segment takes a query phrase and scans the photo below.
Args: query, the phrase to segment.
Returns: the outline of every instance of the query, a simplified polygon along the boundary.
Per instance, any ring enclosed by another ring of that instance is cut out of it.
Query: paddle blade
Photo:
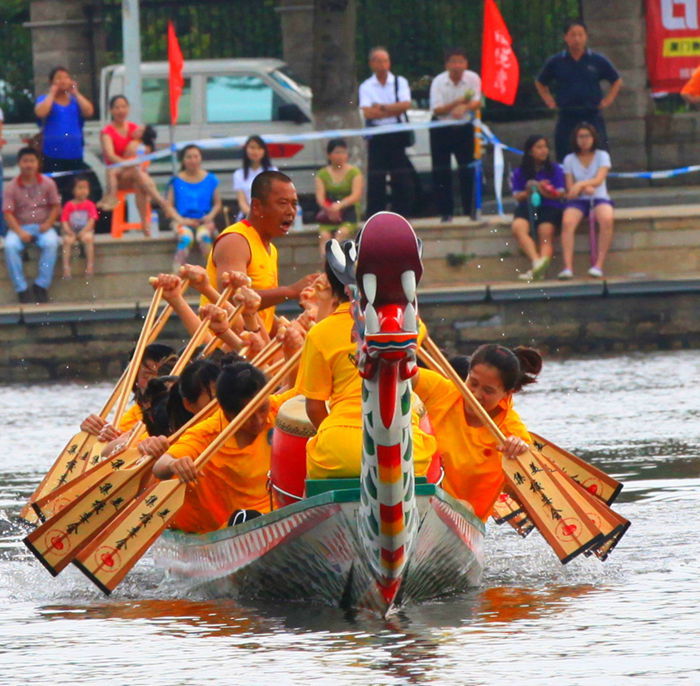
[[[150,473],[151,466],[149,458],[140,465],[120,471],[115,471],[96,483],[73,502],[24,538],[23,542],[54,577],[72,561],[77,552],[121,510],[137,496],[141,486],[142,479]]]
[[[591,493],[609,505],[616,499],[623,487],[622,483],[581,458],[561,448],[550,441],[530,431],[536,447],[540,453],[556,464],[557,466]]]
[[[552,476],[585,513],[602,535],[603,539],[590,548],[586,553],[588,555],[592,554],[608,541],[613,539],[617,542],[629,527],[630,522],[616,513],[604,502],[594,495],[562,470],[557,469],[555,464],[544,456],[540,454],[540,459],[544,465],[552,470]],[[607,549],[604,560],[612,549]]]
[[[115,471],[131,467],[142,457],[137,448],[133,447],[100,462],[79,476],[36,501],[32,505],[33,509],[39,516],[42,522],[54,516],[85,493],[96,484],[109,476]]]
[[[33,493],[28,502],[20,513],[21,517],[33,523],[38,520],[31,509],[32,503],[73,479],[82,472],[90,457],[93,445],[96,441],[96,437],[86,432],[82,431],[73,436],[68,442]]]
[[[504,492],[498,496],[493,506],[492,517],[496,524],[500,525],[511,519],[517,515],[522,513],[522,508],[520,504],[508,494]]]
[[[569,489],[563,488],[560,482],[553,478],[553,473],[558,472],[556,468],[542,463],[537,453],[531,450],[515,459],[503,459],[503,466],[506,482],[516,498],[522,505],[525,512],[557,555],[561,562],[565,564],[592,546],[602,542],[603,536],[577,502],[570,497]]]
[[[161,481],[151,486],[117,516],[108,526],[92,539],[90,543],[80,550],[75,560],[76,566],[108,596],[167,526],[184,502],[186,489],[185,485],[175,478],[165,481]]]

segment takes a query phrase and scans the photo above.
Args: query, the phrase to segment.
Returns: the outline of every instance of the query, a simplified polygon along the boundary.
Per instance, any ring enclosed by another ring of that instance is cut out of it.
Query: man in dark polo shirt
[[[571,150],[571,134],[577,124],[585,120],[596,127],[602,147],[608,148],[605,124],[601,111],[611,105],[617,96],[622,84],[619,74],[607,58],[587,48],[588,34],[585,24],[580,19],[567,22],[564,31],[564,39],[567,49],[550,57],[534,83],[539,94],[549,109],[559,109],[555,132],[555,143],[556,157],[560,162]],[[607,81],[611,84],[608,93],[603,97],[600,81]]]

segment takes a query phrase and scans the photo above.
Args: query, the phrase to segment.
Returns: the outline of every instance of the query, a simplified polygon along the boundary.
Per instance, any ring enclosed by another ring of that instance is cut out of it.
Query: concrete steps
[[[441,224],[434,219],[418,219],[413,223],[424,243],[424,288],[516,281],[517,274],[528,269],[527,260],[519,253],[510,231],[510,219],[491,215],[478,222],[457,218],[452,224]],[[700,272],[700,205],[680,205],[668,207],[651,207],[617,210],[615,236],[606,267],[606,276],[649,278],[680,277]],[[88,280],[81,276],[85,261],[75,256],[73,262],[73,280],[60,279],[60,256],[57,265],[56,278],[50,292],[52,301],[58,303],[78,302],[95,303],[118,301],[133,302],[150,299],[152,292],[146,280],[150,275],[171,271],[175,242],[171,234],[164,233],[155,238],[145,239],[139,235],[129,235],[117,240],[105,235],[96,236],[96,274]],[[278,241],[281,283],[290,283],[307,273],[320,270],[321,264],[316,231],[310,227],[307,231],[292,234]],[[577,238],[575,272],[584,278],[588,265],[588,227],[582,223]],[[4,267],[0,265],[0,305],[13,305],[17,301]],[[31,246],[26,270],[30,280],[37,270],[37,250]],[[554,277],[561,268],[558,244],[549,276]],[[201,256],[194,251],[192,261],[201,263]]]

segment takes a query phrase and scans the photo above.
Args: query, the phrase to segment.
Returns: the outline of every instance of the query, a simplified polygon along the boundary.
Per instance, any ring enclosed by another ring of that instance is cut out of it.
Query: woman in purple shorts
[[[546,138],[540,135],[532,135],[526,140],[521,165],[512,172],[511,184],[514,197],[518,204],[514,213],[512,231],[525,255],[531,260],[532,268],[517,277],[522,280],[544,279],[553,254],[553,240],[556,229],[560,227],[563,209],[561,199],[564,194],[565,181],[564,172],[561,166],[549,159],[549,147]],[[534,191],[541,197],[539,207],[529,207]],[[534,225],[532,229],[536,231],[536,236],[531,236],[531,220]],[[535,239],[539,240],[539,250]]]
[[[574,151],[565,157],[563,164],[566,177],[567,199],[562,222],[562,247],[564,268],[558,275],[558,279],[572,279],[573,272],[574,236],[580,221],[592,211],[599,227],[598,250],[595,262],[588,272],[591,277],[602,278],[604,262],[612,241],[614,217],[613,212],[613,204],[607,192],[606,178],[611,166],[610,155],[604,150],[598,149],[598,135],[594,126],[585,122],[576,126],[572,135],[572,147]]]

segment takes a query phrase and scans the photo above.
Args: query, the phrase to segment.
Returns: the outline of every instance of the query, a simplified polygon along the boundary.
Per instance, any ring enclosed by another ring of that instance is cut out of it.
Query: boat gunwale
[[[280,521],[287,516],[325,505],[360,502],[360,488],[327,491],[284,507],[277,509],[244,523],[202,534],[184,532],[179,530],[168,529],[161,534],[161,539],[170,544],[178,544],[184,547],[214,544]],[[415,493],[417,497],[435,496],[444,502],[462,516],[484,536],[486,529],[485,524],[459,500],[451,496],[435,484],[416,484]]]

